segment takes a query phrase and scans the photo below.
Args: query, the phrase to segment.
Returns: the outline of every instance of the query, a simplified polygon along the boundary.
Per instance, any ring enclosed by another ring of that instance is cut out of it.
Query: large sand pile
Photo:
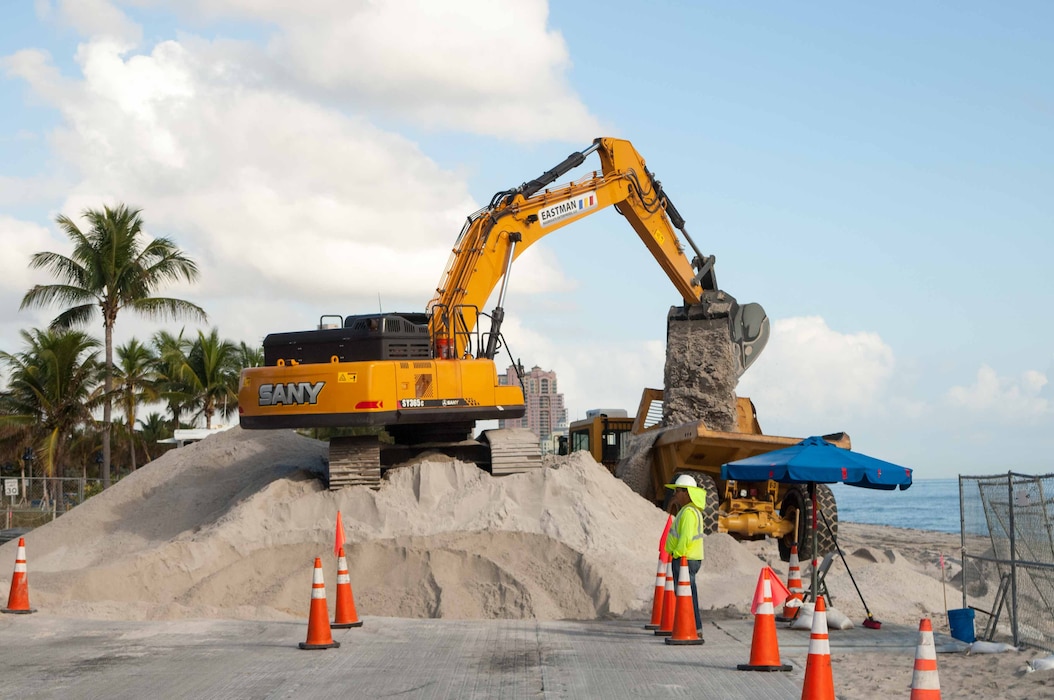
[[[362,487],[326,492],[319,481],[326,445],[286,431],[250,432],[234,429],[165,455],[49,524],[26,535],[32,605],[51,614],[122,619],[222,618],[253,619],[303,618],[308,609],[313,557],[323,556],[330,600],[335,592],[335,564],[332,549],[335,513],[341,510],[348,540],[347,555],[357,606],[361,615],[458,618],[590,619],[614,616],[645,619],[650,611],[658,542],[667,516],[583,453],[549,460],[538,472],[495,478],[471,465],[437,459],[394,470],[378,491]],[[858,584],[877,620],[915,625],[921,616],[936,616],[961,605],[956,536],[841,523],[841,543]],[[704,566],[699,578],[701,608],[710,616],[746,615],[762,562],[786,576],[774,540],[740,543],[723,533],[706,537]],[[859,624],[865,614],[844,566],[836,560],[827,579],[836,606]],[[16,542],[0,546],[0,562],[13,562]],[[950,565],[945,586],[937,562],[942,551]],[[0,572],[0,591],[10,586],[10,569]]]
[[[335,567],[332,550],[335,513],[341,510],[347,537],[347,554],[357,606],[362,614],[411,617],[585,619],[616,615],[641,615],[650,609],[658,540],[667,517],[583,453],[550,461],[536,473],[495,478],[471,465],[439,459],[394,470],[378,491],[362,487],[326,492],[317,477],[322,469],[325,444],[285,431],[251,433],[235,429],[163,456],[72,511],[27,535],[32,604],[57,614],[146,619],[210,616],[262,619],[302,616],[308,606],[313,558],[323,555],[329,596],[334,595]],[[723,534],[707,541],[708,569],[730,588],[706,596],[709,608],[741,603],[739,593],[753,584],[760,561]],[[2,551],[13,554],[13,542]]]

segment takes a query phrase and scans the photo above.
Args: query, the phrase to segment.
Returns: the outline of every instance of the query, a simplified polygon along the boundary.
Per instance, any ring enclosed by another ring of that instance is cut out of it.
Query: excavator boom
[[[739,375],[757,358],[768,337],[768,320],[757,304],[740,307],[732,297],[718,289],[712,256],[704,256],[687,232],[685,221],[630,141],[600,137],[586,149],[572,154],[557,166],[517,188],[496,192],[489,205],[470,216],[458,237],[449,262],[428,308],[431,332],[437,357],[456,358],[471,356],[493,359],[504,313],[503,298],[512,264],[531,245],[554,232],[611,206],[623,215],[678,291],[693,317],[728,317],[730,338],[736,344]],[[495,310],[491,314],[492,326],[483,347],[473,348],[470,343],[482,307],[501,280],[502,285]],[[548,190],[546,186],[581,164],[594,152],[599,155],[601,169],[568,184]],[[692,258],[686,252],[686,245],[691,248]]]

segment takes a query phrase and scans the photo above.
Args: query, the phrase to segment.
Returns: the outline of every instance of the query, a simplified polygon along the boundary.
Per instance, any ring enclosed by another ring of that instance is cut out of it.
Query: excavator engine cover
[[[331,362],[334,356],[341,362],[353,362],[379,360],[429,359],[431,350],[427,316],[422,313],[347,315],[342,328],[277,333],[269,334],[264,340],[264,358],[266,366],[276,366],[281,359],[288,363],[309,364],[322,364]]]

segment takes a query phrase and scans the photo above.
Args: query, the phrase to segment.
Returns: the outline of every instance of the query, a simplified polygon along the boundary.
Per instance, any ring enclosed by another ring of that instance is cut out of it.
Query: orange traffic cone
[[[322,569],[321,558],[315,557],[307,637],[306,641],[299,644],[300,649],[320,649],[335,648],[340,646],[339,642],[335,642],[332,637],[328,614],[324,581]]]
[[[810,640],[802,694],[802,700],[835,700],[835,696],[826,615],[826,607],[823,596],[817,596],[813,614]]]
[[[676,601],[672,573],[672,562],[667,562],[665,569],[664,588],[662,617],[659,629],[655,630],[654,634],[658,636],[668,636],[672,635],[673,626],[675,614],[675,603]]]
[[[331,625],[332,628],[344,628],[361,627],[364,623],[358,619],[353,596],[344,549],[340,546],[339,550],[336,595],[335,614],[334,621]]]
[[[939,700],[941,697],[937,667],[937,663],[931,621],[927,619],[921,619],[919,629],[919,638],[916,651],[910,696],[911,700]]]
[[[653,601],[651,621],[643,628],[651,630],[660,629],[665,597],[665,571],[671,555],[664,550],[669,531],[672,525],[673,517],[669,515],[658,544],[659,555],[656,576],[656,584]]]
[[[775,619],[784,622],[794,620],[797,616],[803,601],[804,588],[801,577],[800,564],[796,542],[791,548],[788,571],[787,587],[791,593],[785,602],[781,615]]]
[[[695,606],[691,591],[691,581],[686,557],[681,557],[675,596],[675,612],[672,635],[664,640],[666,644],[677,645],[699,645],[705,642],[698,634],[695,623]]]
[[[737,664],[738,670],[762,671],[790,671],[793,667],[781,663],[775,621],[771,582],[769,576],[769,568],[765,567],[761,573],[762,599],[756,610],[749,664]]]
[[[20,536],[17,549],[16,558],[7,607],[2,609],[2,613],[23,614],[29,614],[37,611],[30,607],[27,574],[26,554],[24,538]]]
[[[665,587],[666,563],[661,555],[659,556],[655,581],[655,586],[650,624],[645,624],[644,628],[650,630],[656,630],[661,627],[662,613],[664,605]]]

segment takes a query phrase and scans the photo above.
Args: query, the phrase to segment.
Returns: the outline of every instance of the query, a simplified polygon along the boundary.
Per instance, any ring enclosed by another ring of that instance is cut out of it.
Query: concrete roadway
[[[366,617],[362,628],[332,631],[341,648],[311,651],[297,648],[306,638],[306,622],[263,622],[216,620],[137,622],[63,619],[40,612],[28,615],[0,614],[0,698],[117,699],[142,697],[249,699],[366,697],[373,698],[556,698],[715,697],[799,700],[810,633],[778,627],[781,659],[794,667],[790,672],[741,672],[735,666],[749,661],[753,619],[704,622],[704,646],[671,646],[642,628],[642,621],[431,620]],[[884,623],[881,631],[858,628],[830,633],[836,652],[902,653],[913,659],[918,630]]]

